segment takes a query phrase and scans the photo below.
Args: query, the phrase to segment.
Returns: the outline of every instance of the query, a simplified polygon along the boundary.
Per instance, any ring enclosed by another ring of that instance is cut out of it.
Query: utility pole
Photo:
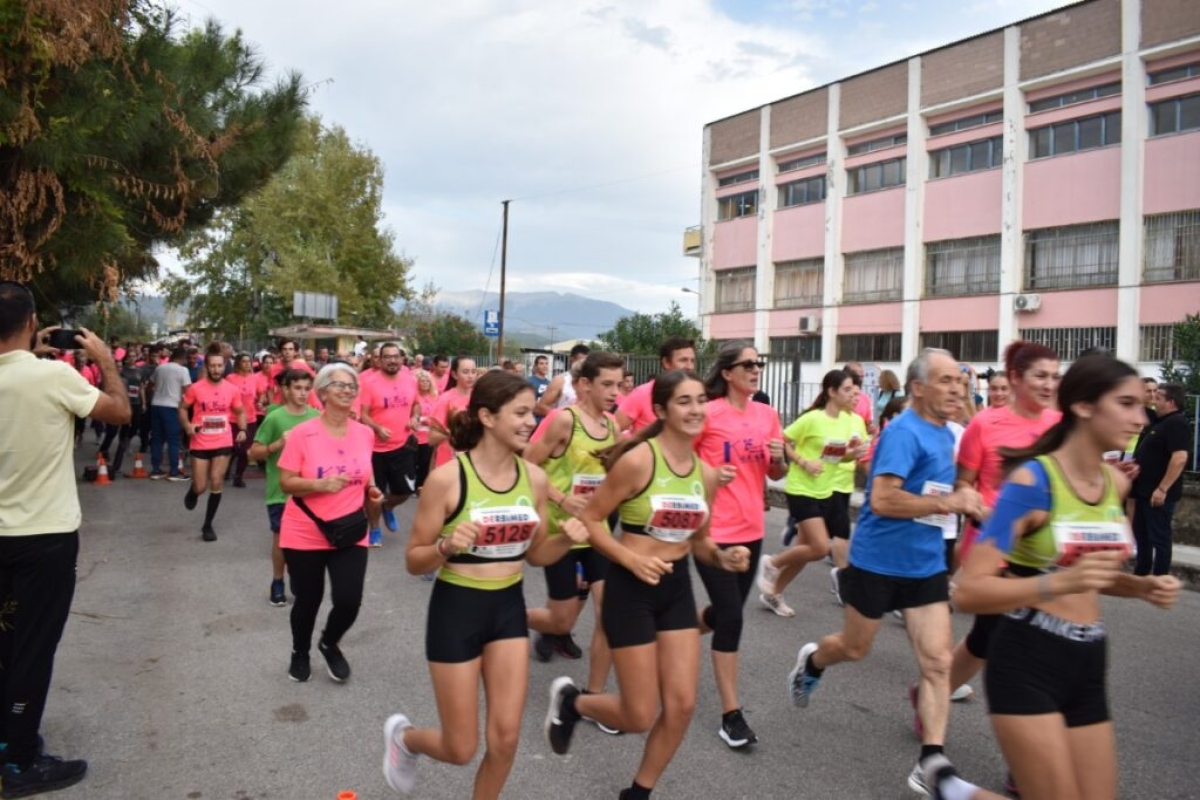
[[[499,333],[498,337],[496,361],[502,362],[504,357],[505,306],[506,276],[507,241],[509,208],[510,200],[503,200],[502,204],[503,208],[503,218],[501,252],[501,266],[499,300]]]

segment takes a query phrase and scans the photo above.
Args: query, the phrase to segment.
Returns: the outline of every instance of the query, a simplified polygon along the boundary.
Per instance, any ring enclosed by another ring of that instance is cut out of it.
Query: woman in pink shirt
[[[257,400],[259,383],[257,374],[253,372],[252,356],[248,353],[239,353],[235,359],[234,371],[225,378],[239,390],[246,418],[246,438],[235,447],[234,488],[244,488],[245,484],[243,479],[248,460],[248,452],[257,430],[258,416]]]
[[[418,444],[418,452],[416,474],[416,488],[419,492],[431,468],[432,448],[429,441],[430,435],[430,421],[434,415],[438,393],[433,379],[430,373],[422,369],[415,372],[418,389],[417,398],[411,410],[416,424],[415,430]]]
[[[751,558],[748,572],[734,573],[698,562],[696,566],[712,604],[700,611],[701,632],[711,632],[713,669],[721,699],[723,716],[719,734],[730,748],[740,748],[756,742],[757,737],[744,720],[738,694],[738,652],[743,623],[743,606],[754,582],[764,534],[764,499],[766,478],[781,479],[786,472],[781,425],[777,413],[767,405],[751,401],[758,389],[763,365],[755,349],[745,342],[735,341],[723,345],[704,382],[709,398],[704,432],[696,439],[695,450],[705,462],[717,469],[719,486],[712,505],[710,531],[713,540],[723,549],[740,545],[749,549]]]
[[[280,542],[295,598],[291,613],[293,648],[288,676],[297,683],[307,681],[311,673],[309,654],[314,627],[324,592],[324,574],[328,572],[332,605],[318,646],[333,680],[340,683],[350,677],[350,668],[337,644],[356,619],[361,602],[367,562],[367,525],[363,526],[361,539],[354,545],[336,550],[295,501],[300,497],[315,517],[330,522],[365,507],[371,520],[378,520],[382,509],[382,494],[373,484],[372,454],[374,435],[371,429],[349,417],[359,387],[357,374],[348,365],[337,363],[322,367],[313,385],[324,406],[321,416],[293,427],[278,461],[280,488],[291,496],[284,509],[280,530]]]
[[[448,440],[449,421],[451,417],[467,408],[477,376],[476,362],[468,357],[457,357],[452,360],[446,388],[436,400],[430,422],[429,443],[434,449],[433,459],[435,468],[452,460],[456,453]]]

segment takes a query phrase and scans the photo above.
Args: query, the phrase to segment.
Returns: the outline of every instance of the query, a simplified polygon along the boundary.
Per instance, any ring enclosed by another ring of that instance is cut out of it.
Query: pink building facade
[[[704,334],[715,339],[750,338],[761,352],[811,363],[814,373],[850,359],[896,368],[926,346],[946,347],[973,365],[996,365],[1006,344],[1018,336],[1044,342],[1069,361],[1089,347],[1105,346],[1151,375],[1170,353],[1170,325],[1200,310],[1200,9],[1169,0],[1089,0],[706,125],[700,286]]]

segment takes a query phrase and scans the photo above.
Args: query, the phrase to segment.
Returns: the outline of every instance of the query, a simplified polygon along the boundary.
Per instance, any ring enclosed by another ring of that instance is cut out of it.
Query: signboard
[[[499,337],[500,331],[500,316],[498,310],[492,309],[484,310],[483,329],[484,336],[491,338],[495,338]]]
[[[335,321],[338,315],[338,299],[336,295],[296,291],[293,298],[293,316],[311,319],[321,319]]]

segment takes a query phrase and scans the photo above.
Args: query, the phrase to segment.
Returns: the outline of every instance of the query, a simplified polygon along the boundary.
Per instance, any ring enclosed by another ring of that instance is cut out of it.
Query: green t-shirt
[[[272,404],[268,408],[265,416],[259,425],[255,438],[255,442],[268,446],[282,438],[284,434],[301,423],[320,415],[319,411],[307,405],[301,415],[292,415],[284,405]],[[278,463],[282,450],[269,454],[266,465],[266,486],[265,501],[267,505],[286,503],[287,495],[280,489]]]
[[[815,409],[802,415],[784,430],[784,437],[791,441],[798,456],[805,461],[823,461],[823,468],[820,474],[813,476],[796,464],[790,464],[785,485],[785,493],[820,499],[828,498],[837,488],[839,465],[846,454],[851,436],[856,433],[865,442],[865,433],[859,417],[852,413],[843,411],[835,418],[831,418],[824,409]],[[852,470],[854,462],[848,462]]]

